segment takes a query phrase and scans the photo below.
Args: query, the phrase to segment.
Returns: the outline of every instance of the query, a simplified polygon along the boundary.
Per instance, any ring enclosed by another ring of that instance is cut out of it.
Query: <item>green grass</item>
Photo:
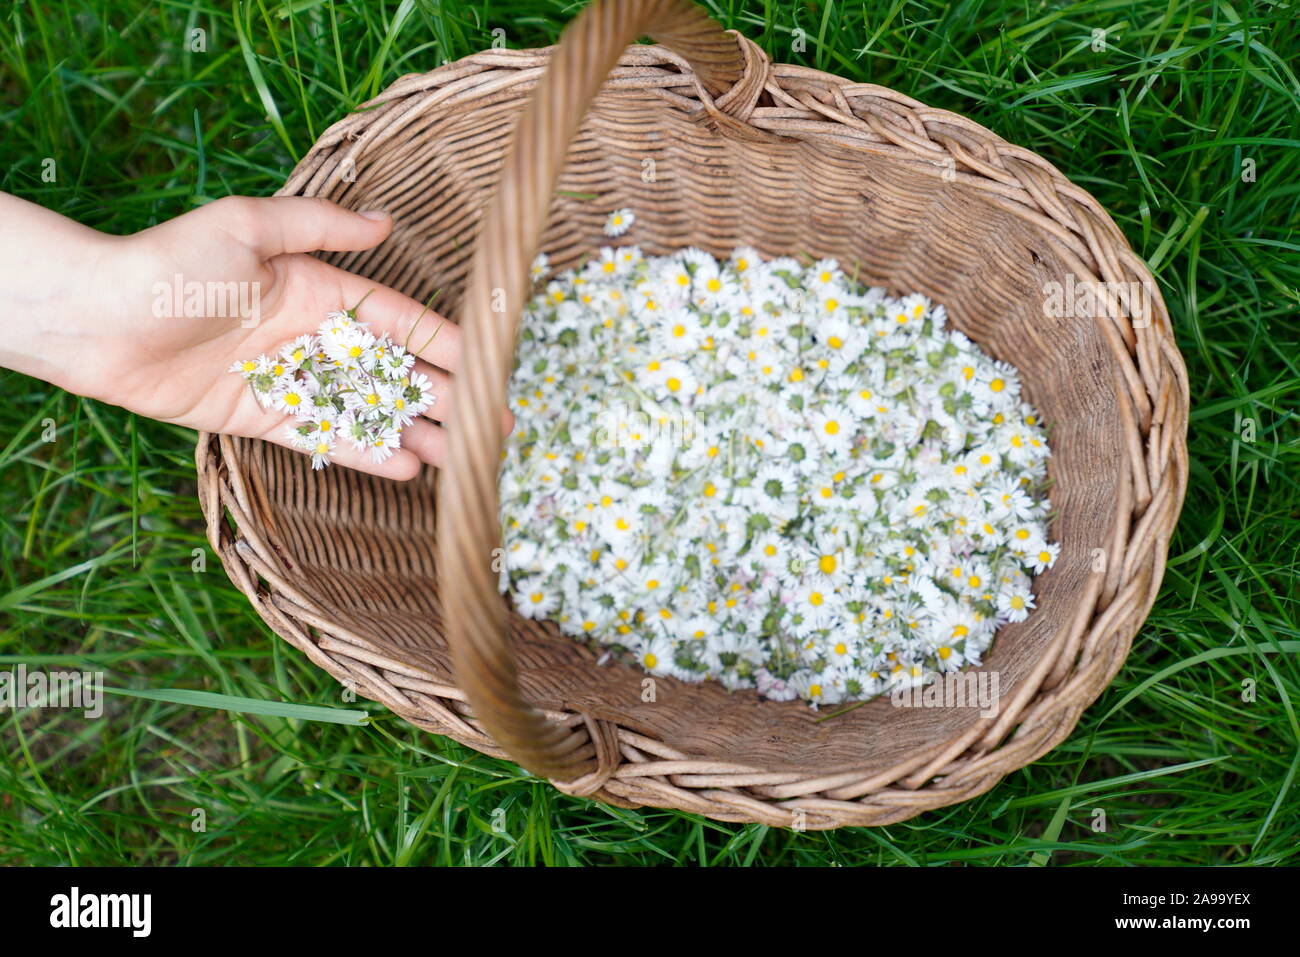
[[[0,418],[0,665],[104,670],[106,685],[161,695],[107,695],[105,721],[54,711],[0,712],[0,863],[369,864],[485,863],[788,864],[1295,864],[1300,838],[1300,666],[1296,576],[1300,541],[1300,367],[1300,104],[1298,3],[1105,0],[1077,4],[995,1],[774,4],[736,0],[711,9],[781,59],[879,83],[966,115],[1046,157],[1106,206],[1161,283],[1191,373],[1191,483],[1161,595],[1122,672],[1063,745],[975,800],[886,828],[802,834],[654,810],[624,811],[564,796],[512,766],[411,728],[368,702],[343,702],[338,685],[268,631],[207,551],[195,495],[192,435],[5,373]],[[548,44],[578,5],[544,0],[357,2],[49,0],[8,7],[0,20],[0,187],[106,231],[131,232],[228,193],[269,194],[324,128],[398,77],[489,46],[498,26],[512,47]],[[369,723],[328,723],[268,701],[365,710]],[[167,689],[210,692],[233,712]],[[188,51],[191,29],[205,29],[206,51]],[[192,830],[195,808],[206,814],[206,831]],[[53,158],[58,179],[41,178]]]

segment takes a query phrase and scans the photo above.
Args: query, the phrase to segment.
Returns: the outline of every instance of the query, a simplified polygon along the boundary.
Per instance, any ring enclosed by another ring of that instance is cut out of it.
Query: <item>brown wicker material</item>
[[[274,630],[331,674],[415,724],[553,778],[562,789],[624,806],[659,805],[728,820],[814,828],[891,823],[978,795],[1063,740],[1117,671],[1155,597],[1186,484],[1187,381],[1162,299],[1121,297],[1120,317],[1043,318],[1044,284],[1051,281],[1151,283],[1149,272],[1096,201],[1036,154],[1009,144],[975,123],[883,88],[770,61],[751,41],[720,29],[682,0],[599,0],[576,19],[557,48],[487,51],[398,82],[324,134],[280,192],[393,211],[396,232],[378,249],[323,257],[424,301],[439,289],[438,308],[464,324],[464,347],[446,471],[395,484],[337,467],[313,474],[307,458],[268,443],[202,434],[196,455],[210,540],[231,576]],[[993,717],[969,708],[895,708],[884,698],[827,720],[800,702],[773,703],[717,686],[656,679],[654,701],[643,700],[643,673],[598,659],[555,627],[510,614],[497,591],[499,422],[530,259],[544,249],[555,268],[569,268],[601,245],[607,212],[626,205],[637,215],[626,241],[655,256],[691,244],[721,257],[743,243],[768,254],[836,258],[863,281],[946,303],[953,325],[1020,370],[1026,396],[1051,424],[1052,536],[1063,544],[1059,561],[1035,581],[1038,611],[1001,631],[980,671],[998,672],[1003,696]],[[506,312],[490,310],[493,290],[505,290]],[[627,46],[648,33],[664,46]]]

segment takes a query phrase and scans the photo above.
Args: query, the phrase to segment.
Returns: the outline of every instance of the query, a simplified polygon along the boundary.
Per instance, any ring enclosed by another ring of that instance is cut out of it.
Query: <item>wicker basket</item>
[[[415,724],[491,754],[510,757],[565,791],[624,806],[661,805],[724,820],[813,828],[891,823],[978,795],[1063,740],[1120,667],[1156,594],[1186,483],[1187,378],[1162,300],[1119,294],[1113,316],[1044,319],[1045,282],[1151,283],[1149,273],[1097,202],[1042,159],[958,115],[929,108],[891,90],[769,60],[753,42],[719,27],[685,0],[599,0],[573,21],[557,48],[487,51],[397,82],[362,110],[329,128],[280,192],[328,198],[351,208],[392,210],[396,232],[371,252],[325,255],[326,260],[437,304],[465,329],[447,470],[398,484],[339,468],[313,473],[306,457],[263,442],[202,434],[196,458],[209,537],[230,575],[271,627],[323,669]],[[502,445],[500,418],[530,261],[540,248],[562,270],[609,241],[601,232],[607,211],[627,205],[637,213],[631,240],[653,256],[692,244],[720,256],[745,243],[768,255],[833,256],[867,282],[946,303],[954,326],[1020,370],[1026,394],[1051,424],[1052,536],[1063,544],[1058,563],[1035,581],[1038,609],[1024,622],[1002,628],[981,671],[998,672],[1002,695],[995,715],[968,708],[898,708],[880,699],[827,721],[800,702],[774,703],[718,686],[659,679],[654,702],[642,700],[642,673],[597,659],[552,625],[513,615],[498,594],[492,551],[500,543],[495,482]],[[506,291],[506,313],[491,311],[492,291]],[[647,33],[662,45],[628,46]]]

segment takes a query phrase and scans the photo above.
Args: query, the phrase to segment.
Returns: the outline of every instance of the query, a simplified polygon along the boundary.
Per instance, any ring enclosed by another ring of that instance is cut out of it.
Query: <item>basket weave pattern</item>
[[[313,474],[305,457],[262,442],[201,434],[195,458],[209,538],[231,577],[271,627],[321,668],[415,724],[548,776],[564,790],[620,805],[673,807],[723,820],[818,828],[891,823],[978,795],[1063,740],[1120,667],[1155,597],[1186,484],[1187,378],[1162,299],[1125,293],[1151,276],[1098,203],[1044,160],[958,115],[927,107],[888,89],[769,60],[758,47],[675,0],[599,1],[580,15],[556,49],[488,51],[400,81],[323,135],[280,191],[394,213],[395,235],[375,250],[323,258],[436,305],[465,329],[447,471],[397,484],[337,468]],[[1034,582],[1039,608],[1026,622],[1004,627],[980,670],[998,674],[1002,696],[993,716],[970,709],[895,708],[882,699],[825,721],[801,703],[762,702],[752,693],[658,679],[655,701],[642,701],[642,673],[605,664],[553,626],[512,615],[495,591],[495,471],[502,443],[498,425],[529,261],[539,248],[562,270],[604,244],[604,215],[626,205],[638,218],[627,240],[653,256],[690,244],[720,256],[745,243],[768,255],[835,257],[862,281],[944,302],[955,327],[1020,370],[1026,393],[1050,425],[1053,538],[1063,544],[1057,564]],[[1109,316],[1044,319],[1044,282],[1122,283]],[[510,316],[491,315],[486,300],[504,287]],[[626,47],[647,32],[662,45]]]

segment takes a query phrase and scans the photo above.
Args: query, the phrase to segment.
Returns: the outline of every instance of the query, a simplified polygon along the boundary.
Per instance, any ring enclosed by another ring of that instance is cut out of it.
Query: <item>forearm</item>
[[[82,394],[98,392],[101,384],[85,374],[87,350],[95,350],[97,320],[113,308],[112,300],[117,290],[105,262],[121,239],[95,231],[58,214],[5,193],[0,193],[0,302],[0,365],[41,379]]]

